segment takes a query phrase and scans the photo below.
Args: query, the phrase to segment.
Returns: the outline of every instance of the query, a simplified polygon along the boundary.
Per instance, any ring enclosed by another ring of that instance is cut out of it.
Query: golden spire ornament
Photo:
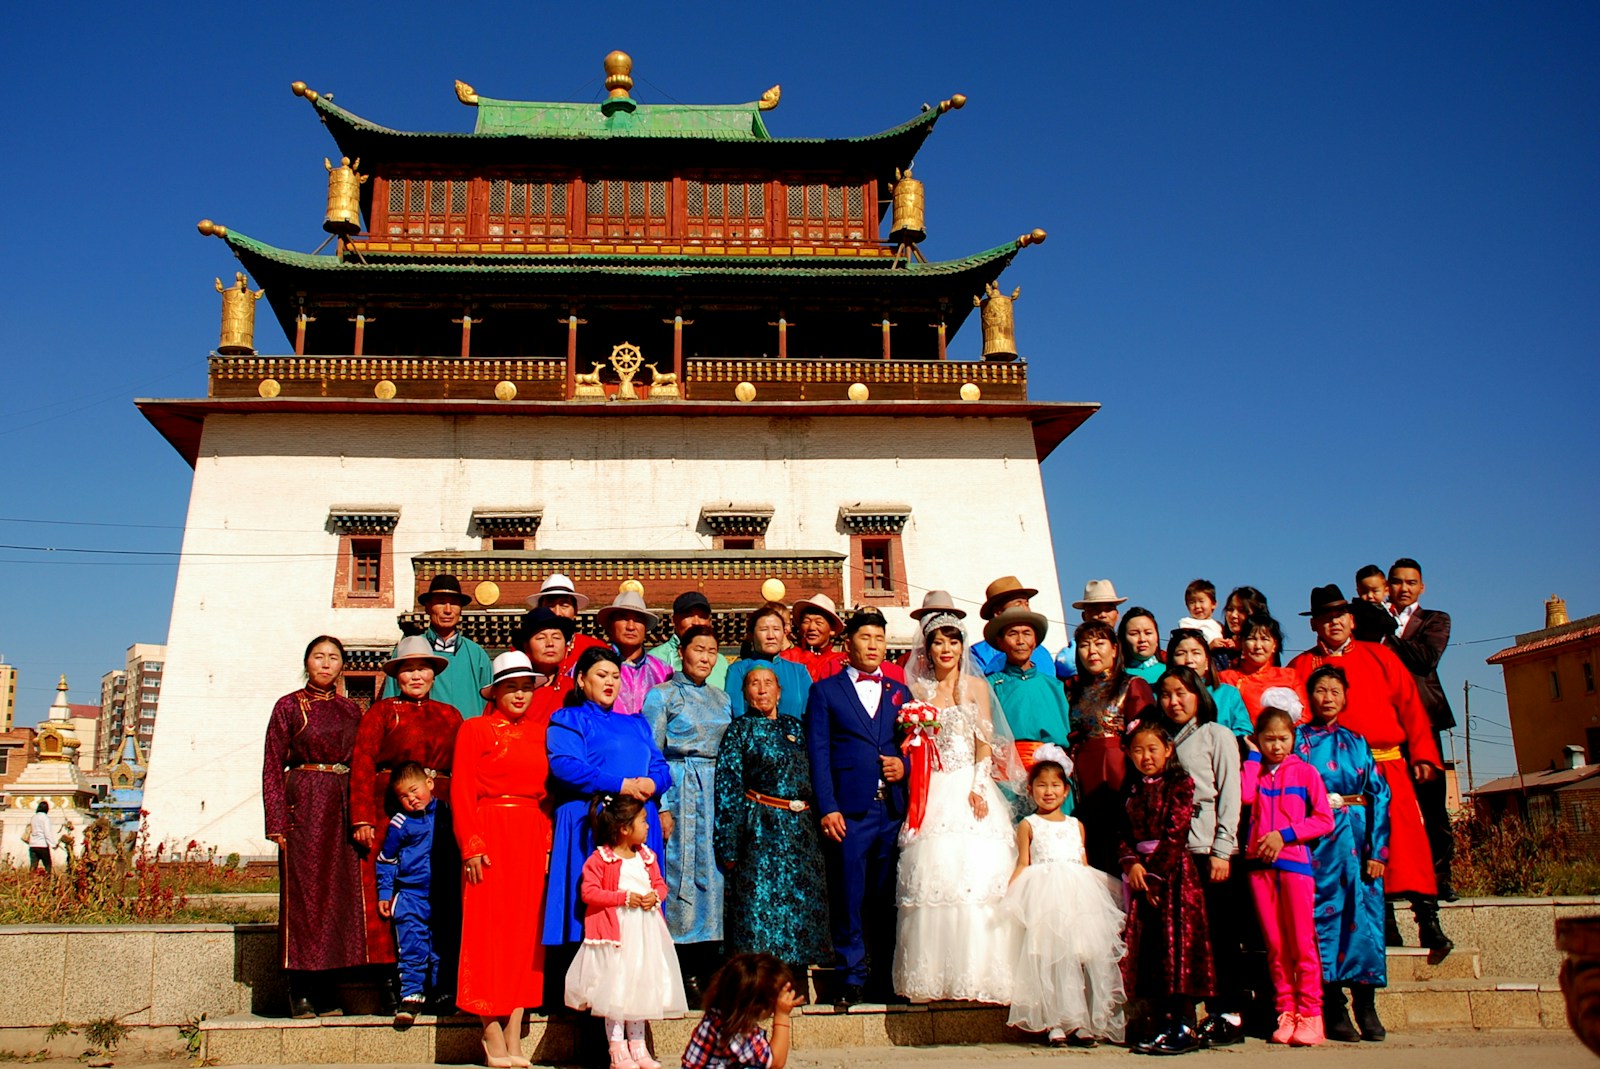
[[[360,159],[353,161],[348,157],[342,157],[340,166],[335,167],[327,157],[324,161],[328,174],[327,206],[323,229],[329,233],[347,235],[359,233],[361,229],[360,185],[367,181],[367,176],[359,173]]]
[[[218,277],[214,281],[215,289],[222,297],[222,311],[220,337],[217,352],[223,355],[254,355],[253,332],[255,317],[255,303],[264,295],[264,290],[249,291],[244,272],[237,272],[235,284],[225,288]]]

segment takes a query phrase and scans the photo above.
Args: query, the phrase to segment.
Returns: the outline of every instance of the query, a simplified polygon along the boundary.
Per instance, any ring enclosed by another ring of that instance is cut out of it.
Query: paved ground
[[[1241,1047],[1201,1052],[1175,1062],[1191,1069],[1384,1069],[1397,1065],[1409,1069],[1570,1069],[1600,1069],[1600,1061],[1565,1031],[1505,1031],[1501,1032],[1446,1032],[1393,1035],[1382,1044],[1332,1044],[1309,1050],[1284,1049],[1253,1041]],[[1092,1051],[1056,1050],[1037,1045],[1003,1044],[984,1046],[865,1048],[796,1052],[788,1063],[792,1069],[1016,1069],[1026,1066],[1043,1069],[1053,1063],[1063,1068],[1119,1065],[1149,1067],[1175,1064],[1169,1060],[1136,1058],[1120,1048],[1104,1047]],[[119,1069],[175,1069],[194,1064],[172,1052],[126,1051],[110,1060]],[[82,1060],[53,1058],[28,1063],[47,1069],[84,1069]],[[247,1069],[301,1069],[296,1066],[261,1066]],[[392,1066],[379,1069],[433,1069],[426,1066]],[[17,1062],[17,1058],[0,1056],[0,1061]]]

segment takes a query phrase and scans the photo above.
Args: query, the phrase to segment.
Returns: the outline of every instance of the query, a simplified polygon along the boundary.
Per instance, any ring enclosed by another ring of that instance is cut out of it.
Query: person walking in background
[[[26,839],[29,852],[29,870],[39,869],[47,874],[53,871],[52,851],[58,841],[52,831],[49,815],[49,802],[41,800],[37,805],[34,813],[30,819],[29,829]]]

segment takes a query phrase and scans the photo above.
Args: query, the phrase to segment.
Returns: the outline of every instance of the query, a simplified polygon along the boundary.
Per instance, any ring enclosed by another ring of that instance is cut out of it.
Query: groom
[[[887,651],[885,617],[874,609],[856,611],[845,627],[847,667],[813,684],[810,691],[805,726],[814,789],[823,833],[829,882],[831,929],[837,962],[835,1006],[842,1007],[863,1001],[871,964],[872,997],[885,1000],[890,995],[895,933],[896,838],[906,810],[905,765],[896,744],[895,714],[912,696],[903,684],[884,677],[880,669]]]

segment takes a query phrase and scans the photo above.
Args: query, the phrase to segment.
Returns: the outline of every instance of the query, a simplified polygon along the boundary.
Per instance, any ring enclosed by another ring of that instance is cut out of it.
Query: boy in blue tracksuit
[[[391,773],[391,785],[401,808],[391,819],[376,863],[376,878],[379,914],[393,919],[402,995],[394,1023],[404,1025],[412,1023],[426,1004],[426,992],[437,984],[440,959],[433,942],[430,894],[432,880],[431,859],[439,803],[433,796],[434,780],[420,764],[406,761]]]

